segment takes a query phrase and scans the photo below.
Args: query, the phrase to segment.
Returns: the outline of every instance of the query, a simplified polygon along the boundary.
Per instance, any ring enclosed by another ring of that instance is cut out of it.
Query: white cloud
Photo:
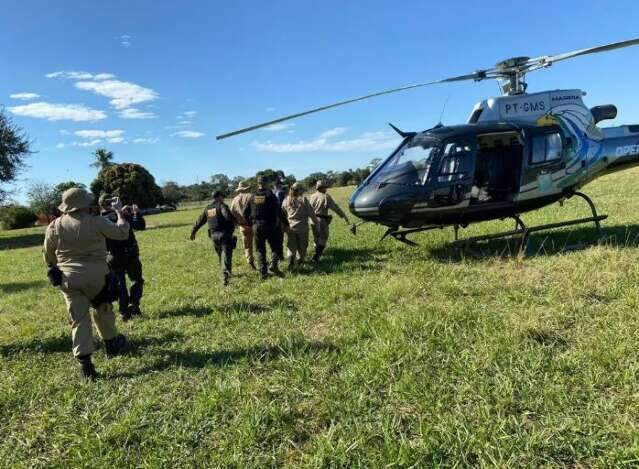
[[[192,123],[192,121],[188,120],[180,120],[182,121],[178,121],[178,125],[183,125],[181,126],[187,125],[191,125]]]
[[[136,144],[153,144],[155,143],[160,139],[156,138],[137,138],[132,140],[132,142]]]
[[[75,83],[75,87],[79,89],[93,92],[111,99],[110,104],[115,108],[119,110],[125,109],[137,104],[154,100],[159,96],[153,89],[143,87],[134,83],[117,80],[106,80],[104,81],[82,81]]]
[[[61,143],[60,143],[56,145],[56,148],[60,149],[65,147],[65,144]]]
[[[183,130],[184,131],[179,131],[172,134],[172,136],[178,136],[182,138],[193,139],[200,138],[204,136],[205,136],[205,134],[197,131]]]
[[[347,130],[343,127],[335,127],[337,128],[330,129],[322,133],[321,133],[319,138],[324,138],[328,139],[342,134]]]
[[[53,72],[46,75],[47,78],[56,78],[78,80],[107,80],[115,78],[115,75],[106,73],[94,74],[86,72],[80,71],[59,71],[57,72]]]
[[[274,143],[270,141],[264,142],[252,142],[251,146],[261,151],[279,153],[312,152],[317,152],[321,151],[330,152],[357,151],[363,151],[386,150],[396,147],[398,143],[398,138],[393,134],[386,132],[367,132],[355,138],[339,140],[332,140],[331,138],[342,133],[343,131],[336,132],[334,128],[332,131],[325,132],[317,138],[312,140],[289,143]],[[324,136],[328,133],[329,136]]]
[[[64,129],[63,129],[58,132],[62,135],[68,135],[71,133],[68,130]]]
[[[37,102],[19,106],[9,107],[8,110],[14,114],[29,117],[46,119],[50,121],[69,120],[78,122],[89,121],[95,121],[107,118],[105,111],[97,110],[82,105],[62,104],[57,104],[42,102]]]
[[[115,137],[111,138],[108,138],[107,141],[111,143],[120,143],[124,141],[124,138],[122,137]]]
[[[295,126],[295,123],[277,123],[264,128],[264,130],[268,131],[277,132],[286,130],[290,129]]]
[[[126,34],[120,36],[120,43],[123,47],[127,48],[131,46],[132,43],[131,42],[132,37],[130,35]]]
[[[102,141],[102,139],[94,139],[94,140],[82,142],[73,142],[72,145],[75,146],[85,147],[94,146],[100,144]]]
[[[142,111],[138,109],[134,108],[129,108],[122,110],[119,114],[120,117],[126,119],[152,119],[158,117],[154,113],[146,111]]]
[[[120,137],[124,134],[124,130],[81,130],[73,133],[82,138],[92,139],[101,138],[115,138]]]
[[[40,97],[41,96],[35,93],[26,92],[22,92],[20,93],[15,93],[10,95],[10,98],[14,99],[23,100],[32,100]]]
[[[196,116],[197,112],[195,111],[185,111],[183,114],[184,116],[188,118],[192,118]]]

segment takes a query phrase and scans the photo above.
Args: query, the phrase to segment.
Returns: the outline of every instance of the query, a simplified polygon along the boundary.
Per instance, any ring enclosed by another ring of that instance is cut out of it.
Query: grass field
[[[196,242],[186,240],[199,210],[187,210],[149,217],[150,230],[139,234],[147,284],[143,319],[119,325],[132,342],[130,355],[107,361],[101,348],[93,360],[104,379],[80,386],[70,348],[70,332],[61,295],[47,284],[40,251],[42,229],[0,232],[0,466],[9,467],[261,467],[268,466],[343,467],[418,466],[585,467],[639,465],[639,256],[638,169],[606,177],[586,187],[601,212],[609,214],[600,244],[593,226],[584,226],[532,237],[526,260],[510,254],[515,245],[502,241],[458,251],[447,245],[453,230],[438,231],[413,237],[422,245],[415,249],[390,240],[378,243],[383,228],[364,224],[355,238],[338,219],[325,257],[317,268],[262,283],[246,266],[240,250],[235,252],[233,286],[223,290],[209,240],[201,231]],[[581,199],[523,216],[530,223],[557,221],[590,213]],[[512,222],[497,222],[471,228],[466,235],[511,227]],[[345,209],[348,189],[333,191]]]

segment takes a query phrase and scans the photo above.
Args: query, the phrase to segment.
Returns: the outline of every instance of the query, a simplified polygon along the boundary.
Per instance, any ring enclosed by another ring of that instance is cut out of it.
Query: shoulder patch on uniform
[[[215,218],[217,215],[217,210],[216,208],[212,208],[207,210],[207,218],[212,219],[210,218]]]
[[[266,201],[266,196],[262,195],[255,195],[254,198],[254,203],[260,205],[265,203]]]

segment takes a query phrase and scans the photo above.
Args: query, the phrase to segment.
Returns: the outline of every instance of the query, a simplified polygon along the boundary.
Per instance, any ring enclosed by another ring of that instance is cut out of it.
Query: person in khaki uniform
[[[329,209],[333,211],[344,220],[348,224],[350,224],[348,217],[335,202],[330,195],[326,193],[327,185],[320,179],[316,184],[317,191],[310,196],[309,201],[314,210],[315,214],[319,221],[314,228],[314,255],[312,259],[314,262],[318,262],[327,244],[329,236],[329,226],[333,218],[329,213]]]
[[[114,223],[91,212],[95,197],[81,188],[71,188],[62,194],[62,203],[59,208],[63,215],[51,223],[46,230],[44,245],[44,258],[49,268],[48,275],[53,285],[60,288],[66,302],[72,328],[72,343],[73,353],[80,364],[80,372],[83,379],[95,379],[97,374],[91,360],[94,347],[90,306],[94,308],[93,319],[99,334],[104,341],[107,355],[111,357],[120,353],[126,345],[126,338],[117,331],[111,302],[115,299],[107,263],[106,239],[125,240],[129,237],[129,225],[122,216],[121,210],[122,206],[118,200],[114,206],[118,221]]]
[[[231,203],[230,209],[232,214],[239,226],[244,248],[245,257],[250,268],[256,271],[256,267],[254,262],[253,239],[254,239],[253,228],[244,217],[244,213],[250,202],[252,195],[250,192],[250,187],[243,182],[240,182],[236,190],[237,194]]]
[[[300,264],[304,262],[308,248],[309,232],[309,220],[315,226],[319,226],[320,222],[308,200],[304,195],[304,188],[301,184],[296,182],[292,185],[289,193],[282,203],[282,211],[286,218],[288,226],[286,229],[287,235],[287,246],[288,266],[289,270],[293,269],[296,261]]]

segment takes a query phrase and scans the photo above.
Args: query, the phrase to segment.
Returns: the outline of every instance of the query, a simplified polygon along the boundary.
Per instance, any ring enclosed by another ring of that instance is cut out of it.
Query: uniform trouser
[[[110,263],[111,270],[118,280],[120,289],[119,294],[119,309],[120,313],[125,312],[130,304],[139,306],[143,293],[144,281],[142,273],[142,265],[138,255],[134,256],[128,256],[122,260],[115,263]],[[127,275],[131,282],[130,290],[127,289]]]
[[[249,225],[240,225],[240,231],[242,238],[244,249],[245,256],[248,263],[251,264],[254,262],[253,245],[253,240],[254,236],[253,231],[253,227]]]
[[[264,275],[267,271],[267,267],[266,244],[268,243],[272,253],[271,267],[276,267],[278,262],[283,258],[283,235],[282,231],[278,226],[263,224],[254,224],[254,232],[255,244],[260,271]]]
[[[325,247],[328,241],[330,232],[329,227],[329,221],[321,218],[319,220],[319,226],[315,226],[313,231],[314,237],[314,245],[317,249],[317,247]]]
[[[303,230],[299,231],[289,231],[287,234],[287,254],[289,261],[293,261],[297,260],[302,263],[305,259],[308,247],[309,239],[309,235],[308,230]]]
[[[76,357],[93,353],[95,349],[93,339],[92,320],[90,310],[91,302],[105,286],[105,267],[96,268],[95,270],[88,270],[81,272],[64,272],[61,288],[66,302],[72,328],[72,341],[73,353]],[[117,334],[115,323],[115,317],[111,303],[103,303],[92,312],[93,320],[102,339],[106,341],[114,338]]]
[[[214,249],[217,255],[219,260],[222,278],[228,278],[232,272],[232,255],[234,247],[233,236],[231,235],[220,235],[216,233],[212,233],[211,239],[212,239]]]

